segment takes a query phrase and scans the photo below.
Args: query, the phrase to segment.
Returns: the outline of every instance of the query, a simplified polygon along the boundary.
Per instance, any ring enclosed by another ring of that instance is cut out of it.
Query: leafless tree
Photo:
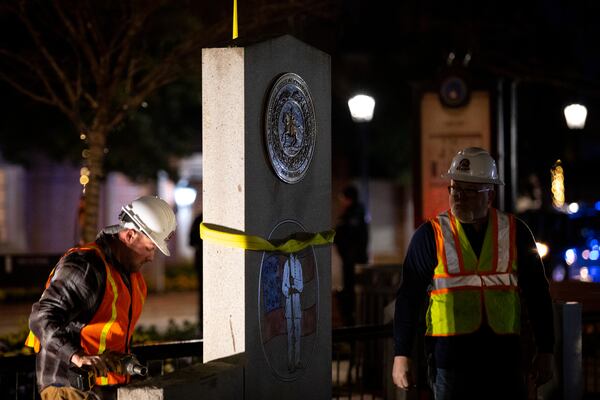
[[[24,47],[0,48],[3,63],[0,77],[18,91],[36,101],[57,108],[67,117],[87,146],[84,155],[89,172],[89,181],[85,187],[85,200],[82,239],[87,242],[93,240],[97,229],[99,194],[108,135],[157,90],[179,78],[189,64],[197,59],[202,44],[207,42],[207,32],[214,38],[225,33],[225,27],[218,31],[214,26],[201,37],[202,25],[179,14],[172,22],[180,25],[170,31],[162,32],[160,25],[170,22],[161,14],[170,12],[164,1],[144,1],[96,2],[92,0],[42,2],[22,0],[8,5],[3,10],[13,12],[30,38]]]
[[[97,229],[100,181],[103,175],[108,135],[157,90],[179,78],[191,64],[199,71],[198,60],[203,46],[221,44],[231,31],[231,12],[222,9],[221,2],[203,2],[199,5],[194,2],[158,0],[13,0],[3,4],[1,11],[15,16],[24,37],[12,42],[13,46],[0,47],[0,78],[21,93],[36,101],[57,108],[66,116],[87,146],[84,155],[89,172],[89,181],[85,187],[85,201],[82,238],[86,243],[93,240]],[[275,25],[279,28],[296,24],[306,12],[313,12],[317,18],[332,18],[331,10],[337,2],[321,1],[259,1],[240,2],[245,20],[240,22],[240,31],[247,37],[253,33],[262,35]]]

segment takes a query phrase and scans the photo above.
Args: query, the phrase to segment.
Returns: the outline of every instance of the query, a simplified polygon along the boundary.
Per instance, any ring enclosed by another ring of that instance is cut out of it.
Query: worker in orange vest
[[[36,363],[37,384],[42,400],[67,398],[72,399],[106,398],[115,395],[114,385],[127,383],[129,376],[119,366],[119,358],[129,353],[132,335],[143,308],[147,293],[146,283],[140,271],[143,265],[153,260],[156,248],[169,256],[168,242],[176,228],[175,214],[169,205],[162,199],[152,196],[143,196],[122,207],[118,224],[104,228],[93,242],[68,250],[52,271],[40,300],[33,305],[29,321],[30,333],[25,344],[34,348],[37,354]],[[89,391],[74,384],[73,371],[82,369],[93,372],[93,389]]]

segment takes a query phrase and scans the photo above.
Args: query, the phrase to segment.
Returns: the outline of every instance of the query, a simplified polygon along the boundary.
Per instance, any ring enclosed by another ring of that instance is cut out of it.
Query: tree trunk
[[[90,172],[89,177],[89,181],[85,188],[84,213],[82,232],[82,239],[84,243],[88,243],[94,240],[97,234],[98,228],[99,207],[100,199],[100,184],[103,176],[104,148],[105,150],[106,135],[104,131],[99,129],[95,129],[88,133],[88,146],[87,165]]]

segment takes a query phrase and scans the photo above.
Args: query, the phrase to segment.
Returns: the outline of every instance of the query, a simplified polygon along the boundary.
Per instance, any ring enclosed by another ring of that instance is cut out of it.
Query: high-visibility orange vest
[[[80,333],[80,343],[83,350],[89,355],[99,355],[108,350],[118,352],[126,353],[133,334],[134,327],[140,317],[147,293],[147,286],[140,272],[130,273],[131,293],[121,277],[120,273],[107,261],[101,249],[94,242],[80,247],[70,249],[63,257],[77,251],[96,251],[103,261],[106,269],[106,282],[104,294],[101,304],[92,318],[82,329]],[[107,377],[96,377],[96,385],[110,385],[128,382],[128,376],[109,372]],[[37,354],[41,346],[39,341],[31,331],[24,345],[34,348]],[[54,273],[53,269],[46,284],[47,289]]]
[[[437,253],[437,265],[435,269],[426,320],[427,326],[426,334],[432,336],[450,336],[470,333],[479,329],[485,317],[490,328],[497,334],[515,334],[520,332],[520,302],[518,291],[517,269],[515,240],[516,224],[514,216],[490,208],[488,223],[479,259],[475,254],[461,224],[452,214],[450,210],[442,213],[430,221],[434,231]]]

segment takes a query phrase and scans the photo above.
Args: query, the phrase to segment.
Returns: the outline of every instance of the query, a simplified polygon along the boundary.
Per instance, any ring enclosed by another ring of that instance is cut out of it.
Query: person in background
[[[130,377],[119,370],[118,362],[124,355],[130,353],[131,339],[147,295],[147,287],[140,271],[143,265],[152,261],[157,247],[164,255],[169,255],[168,242],[176,228],[175,214],[166,202],[155,196],[143,196],[122,207],[118,224],[102,229],[94,242],[70,249],[61,258],[51,273],[41,298],[33,305],[29,321],[30,333],[25,344],[36,350],[36,372],[38,389],[43,400],[58,399],[77,399],[114,398],[116,393],[115,386],[127,383]],[[89,391],[73,386],[71,376],[74,366],[89,369],[95,374],[95,386]]]
[[[423,299],[428,295],[429,299],[426,316],[426,351],[430,383],[436,400],[471,399],[525,399],[527,395],[525,375],[522,371],[520,331],[521,327],[521,301],[527,308],[538,350],[531,368],[530,380],[539,386],[552,378],[554,340],[552,304],[542,262],[536,250],[535,240],[525,223],[509,214],[493,208],[497,185],[503,184],[498,175],[495,160],[482,148],[471,147],[457,152],[445,177],[449,180],[449,209],[421,225],[412,237],[403,266],[403,281],[396,298],[394,327],[395,355],[392,374],[394,383],[404,391],[412,387],[411,355]]]
[[[341,293],[341,305],[344,322],[347,326],[355,324],[355,309],[356,305],[355,292],[355,265],[358,263],[366,263],[368,259],[367,247],[369,238],[364,206],[358,201],[358,190],[351,185],[344,188],[339,197],[342,208],[342,212],[336,227],[335,244],[342,261],[343,281],[343,289]]]

